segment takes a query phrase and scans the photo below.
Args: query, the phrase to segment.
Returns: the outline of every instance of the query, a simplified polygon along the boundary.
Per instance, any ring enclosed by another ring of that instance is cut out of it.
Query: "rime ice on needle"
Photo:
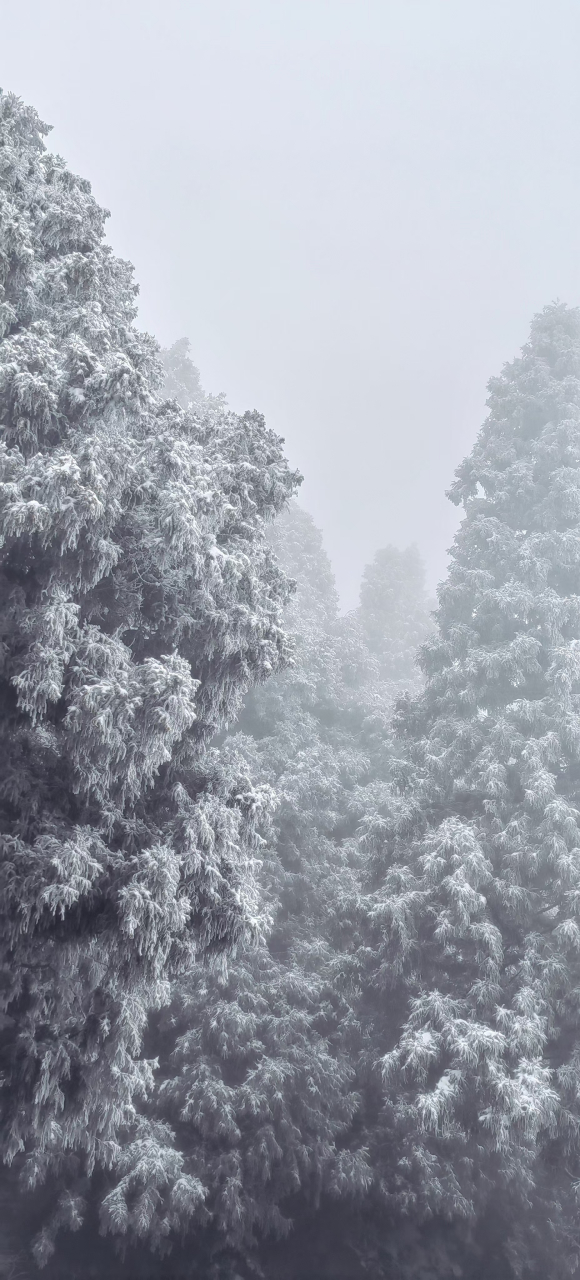
[[[167,997],[168,976],[200,953],[228,949],[253,925],[252,828],[246,802],[233,795],[208,741],[236,709],[247,686],[284,664],[289,650],[280,623],[288,588],[265,539],[265,522],[283,507],[298,482],[284,460],[280,442],[256,413],[238,417],[219,402],[189,410],[161,397],[162,370],[156,343],[134,327],[136,290],[130,265],[116,258],[103,241],[105,216],[83,181],[43,147],[44,125],[11,94],[0,97],[0,624],[2,641],[0,799],[0,916],[3,1088],[2,1154],[10,1158],[27,1152],[26,1176],[32,1184],[75,1156],[87,1170],[112,1160],[119,1127],[133,1117],[133,1098],[149,1087],[152,1067],[139,1056],[147,1011]],[[80,1197],[63,1198],[60,1219],[78,1220]],[[50,1231],[38,1243],[40,1260],[51,1248]]]
[[[376,1044],[383,1040],[382,1070],[385,1082],[385,1133],[400,1156],[390,1175],[394,1195],[398,1176],[426,1208],[477,1218],[490,1211],[504,1226],[515,1261],[524,1266],[532,1258],[552,1276],[555,1256],[564,1269],[575,1259],[576,1182],[580,1173],[580,503],[580,312],[555,303],[537,316],[523,354],[490,383],[489,416],[470,455],[459,468],[451,497],[466,510],[452,550],[449,577],[440,589],[437,633],[422,649],[425,691],[398,713],[402,765],[399,782],[381,808],[368,814],[363,838],[377,884],[368,904],[370,966],[364,958],[365,981],[378,984]]]

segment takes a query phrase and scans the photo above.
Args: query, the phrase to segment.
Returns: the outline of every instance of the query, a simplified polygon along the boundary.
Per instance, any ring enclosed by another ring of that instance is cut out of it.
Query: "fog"
[[[580,1275],[580,317],[578,174],[580,10],[577,3],[292,0],[11,2],[0,25],[0,1278],[87,1280],[569,1280]],[[47,153],[34,109],[54,127]],[[464,522],[445,496],[453,478]],[[448,573],[435,617],[432,589]],[[140,287],[137,331],[131,268]]]
[[[552,298],[580,301],[578,196],[580,7],[572,0],[468,3],[463,0],[202,0],[83,0],[24,0],[4,1],[0,42],[0,84],[33,104],[54,129],[49,145],[92,182],[97,199],[113,211],[108,230],[114,250],[134,263],[141,291],[140,322],[166,344],[188,334],[206,389],[225,392],[234,408],[258,407],[286,441],[289,458],[306,475],[301,500],[322,527],[346,608],[356,603],[361,568],[379,545],[416,541],[427,562],[431,587],[442,576],[457,514],[443,496],[484,415],[486,382],[525,340],[530,316]]]

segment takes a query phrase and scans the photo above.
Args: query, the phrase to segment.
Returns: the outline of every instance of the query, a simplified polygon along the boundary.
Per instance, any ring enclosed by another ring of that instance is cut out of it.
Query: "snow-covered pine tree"
[[[367,710],[363,700],[356,713],[354,687],[345,685],[342,673],[343,646],[333,577],[320,535],[309,516],[293,503],[272,526],[269,536],[286,573],[297,581],[297,590],[284,616],[296,645],[293,667],[249,694],[240,722],[243,731],[222,744],[243,795],[254,778],[278,796],[274,819],[261,826],[261,893],[273,924],[268,941],[253,949],[240,948],[224,975],[198,970],[177,983],[172,1003],[156,1020],[152,1051],[161,1059],[154,1111],[161,1145],[164,1124],[175,1133],[179,1175],[198,1194],[180,1192],[168,1158],[155,1160],[159,1175],[149,1218],[139,1209],[151,1188],[152,1143],[139,1140],[127,1146],[120,1174],[101,1207],[102,1228],[119,1238],[162,1246],[187,1231],[186,1258],[194,1251],[207,1273],[214,1262],[227,1275],[249,1261],[258,1262],[267,1239],[288,1236],[295,1211],[313,1210],[322,1195],[361,1194],[371,1177],[360,1144],[343,1142],[358,1102],[342,1028],[350,1016],[343,969],[357,901],[357,878],[342,846],[357,824],[356,787],[369,779],[369,758],[360,734]],[[170,1263],[179,1274],[180,1250]]]
[[[163,394],[168,398],[176,400],[184,409],[205,410],[212,408],[226,407],[226,397],[222,394],[215,396],[208,395],[201,386],[200,374],[191,357],[191,345],[188,338],[180,338],[167,349],[162,349],[160,353],[164,372]]]
[[[257,1266],[276,1276],[282,1258],[301,1275],[306,1267],[332,1279],[343,1258],[364,1255],[365,1269],[377,1257],[379,1273],[389,1258],[397,1275],[414,1277],[419,1266],[453,1264],[456,1254],[440,1238],[415,1240],[412,1224],[396,1230],[367,1194],[373,1174],[364,1150],[376,1113],[376,1091],[365,1068],[355,1077],[355,1065],[366,1045],[357,984],[360,972],[355,955],[360,896],[356,846],[350,837],[377,791],[382,795],[390,762],[388,724],[393,685],[381,683],[375,658],[367,651],[358,614],[339,619],[334,581],[319,533],[309,516],[294,503],[270,527],[269,537],[284,568],[298,584],[283,619],[295,642],[295,660],[289,670],[254,690],[245,701],[240,732],[221,741],[216,787],[247,798],[272,786],[278,798],[274,816],[246,805],[245,844],[258,839],[261,859],[260,891],[274,928],[257,950],[240,948],[223,975],[198,967],[175,984],[172,1003],[152,1019],[146,1050],[161,1060],[154,1092],[123,1143],[108,1187],[100,1180],[92,1203],[107,1239],[131,1246],[117,1274],[190,1275],[193,1252],[200,1276],[227,1277]],[[108,1270],[104,1247],[89,1230],[75,1241],[63,1238],[55,1260],[71,1277],[82,1276],[87,1251]],[[166,1264],[157,1255],[168,1245],[172,1251]]]
[[[177,400],[183,408],[203,404],[206,397],[200,382],[200,376],[198,368],[193,364],[191,357],[191,345],[188,338],[180,338],[170,348],[161,350],[161,357],[165,373],[164,392],[168,398]]]
[[[198,414],[161,399],[162,370],[155,342],[135,329],[135,288],[130,265],[116,259],[103,240],[105,216],[85,183],[44,148],[45,126],[12,94],[0,97],[0,624],[0,962],[2,1090],[1,1153],[6,1160],[24,1156],[31,1183],[70,1160],[77,1170],[111,1162],[119,1125],[133,1116],[133,1098],[149,1086],[152,1067],[139,1059],[142,1032],[150,1007],[168,998],[168,976],[200,953],[229,947],[248,929],[254,908],[246,809],[260,802],[227,787],[209,739],[236,710],[247,687],[284,664],[288,647],[279,620],[288,591],[265,538],[264,523],[283,507],[296,485],[276,437],[255,412],[240,417],[218,406]],[[65,1196],[59,1212],[74,1225],[82,1209],[78,1197]]]
[[[490,383],[489,414],[472,452],[459,468],[451,496],[466,512],[452,549],[449,576],[440,590],[437,634],[423,647],[424,693],[399,713],[401,769],[391,801],[367,816],[363,836],[376,880],[368,905],[369,932],[360,963],[369,997],[367,1031],[386,1084],[382,1116],[377,1124],[372,1159],[383,1166],[383,1202],[419,1216],[435,1212],[470,1220],[493,1219],[517,1274],[555,1278],[573,1273],[580,1262],[577,1191],[580,1175],[580,312],[555,303],[536,317],[523,353]]]
[[[435,603],[428,600],[425,587],[425,569],[416,544],[402,550],[391,545],[379,550],[364,571],[360,591],[359,613],[366,642],[371,652],[378,657],[382,678],[390,681],[402,691],[418,692],[421,682],[416,660],[417,650],[432,629],[431,610]]]

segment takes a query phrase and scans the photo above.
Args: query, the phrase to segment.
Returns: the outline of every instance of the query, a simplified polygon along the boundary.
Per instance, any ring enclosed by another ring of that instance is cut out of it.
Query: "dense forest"
[[[448,495],[463,513],[437,603],[428,598],[417,547],[382,547],[363,572],[358,608],[343,615],[321,534],[297,499],[300,481],[259,412],[234,413],[222,396],[206,396],[185,337],[166,350],[136,327],[136,290],[131,265],[113,256],[90,186],[44,147],[45,125],[18,98],[0,94],[0,1070],[0,1276],[101,1280],[566,1280],[580,1268],[580,311],[555,303],[536,316],[521,354],[489,383],[488,416]]]

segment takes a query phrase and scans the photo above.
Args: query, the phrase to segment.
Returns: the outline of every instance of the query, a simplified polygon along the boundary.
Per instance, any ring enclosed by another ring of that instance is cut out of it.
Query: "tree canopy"
[[[487,1212],[503,1219],[512,1266],[552,1276],[569,1274],[578,1260],[574,1222],[577,1211],[579,1092],[580,708],[580,313],[555,303],[536,317],[523,353],[490,383],[489,415],[468,458],[460,465],[450,497],[466,511],[452,550],[449,575],[439,592],[436,633],[422,648],[425,691],[397,713],[402,765],[383,805],[368,813],[361,838],[370,855],[368,915],[373,961],[365,973],[381,993],[374,1035],[385,1085],[384,1126],[398,1139],[398,1181],[403,1195],[471,1221]]]
[[[0,677],[0,947],[3,1085],[2,1151],[6,1158],[25,1155],[27,1180],[42,1178],[53,1163],[84,1160],[87,1171],[112,1161],[118,1127],[133,1116],[133,1098],[147,1089],[152,1068],[139,1054],[148,1010],[168,999],[168,977],[203,952],[227,949],[256,925],[251,848],[245,838],[248,812],[260,799],[228,788],[209,740],[236,711],[248,686],[285,664],[290,653],[280,621],[289,588],[265,538],[265,523],[284,506],[296,485],[276,438],[256,412],[239,417],[219,406],[197,413],[161,396],[163,372],[155,341],[135,329],[136,291],[130,265],[115,258],[103,239],[105,216],[83,181],[43,147],[44,125],[12,95],[0,96],[0,268],[2,337],[0,347],[0,546],[2,666]]]

